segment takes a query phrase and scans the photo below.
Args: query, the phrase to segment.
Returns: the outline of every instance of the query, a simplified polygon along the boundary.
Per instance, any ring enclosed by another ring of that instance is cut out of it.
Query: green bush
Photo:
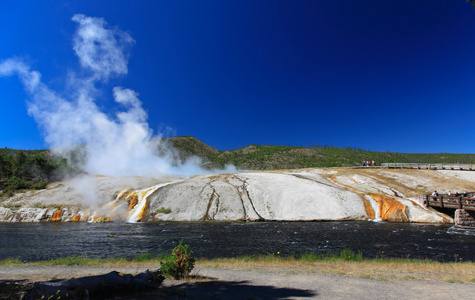
[[[6,188],[12,190],[17,190],[30,188],[32,184],[29,182],[21,178],[14,176],[7,180]]]
[[[32,188],[37,190],[42,189],[46,189],[46,188],[48,184],[48,182],[40,182],[35,184],[34,185],[33,183]]]
[[[188,249],[189,245],[183,245],[183,240],[181,240],[178,245],[172,251],[172,255],[168,259],[164,261],[160,261],[161,266],[161,270],[164,276],[168,277],[172,277],[175,279],[180,279],[187,278],[189,274],[194,267],[195,262],[195,258],[192,257],[192,251]]]
[[[166,208],[162,207],[156,210],[157,213],[167,214],[170,214],[172,212],[171,208]]]

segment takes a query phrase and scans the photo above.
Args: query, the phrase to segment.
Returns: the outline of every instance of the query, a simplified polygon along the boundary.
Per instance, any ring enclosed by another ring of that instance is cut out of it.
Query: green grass
[[[172,255],[164,255],[166,254],[159,255],[155,255],[148,253],[145,253],[141,254],[132,259],[133,262],[156,262],[162,260],[164,260],[171,256]]]
[[[363,255],[361,252],[355,253],[349,249],[344,249],[340,252],[328,252],[324,253],[306,252],[297,255],[293,254],[288,256],[282,256],[279,252],[265,255],[250,255],[240,256],[234,259],[239,260],[246,262],[276,262],[297,261],[310,263],[320,261],[363,261]]]
[[[17,258],[6,258],[8,259],[0,260],[0,267],[9,266],[11,266],[20,265],[24,263]]]
[[[146,264],[159,264],[159,261],[167,258],[171,255],[155,255],[148,253],[142,253],[132,258],[120,257],[100,259],[101,258],[92,258],[85,256],[77,256],[77,255],[60,258],[49,260],[28,263],[34,265],[46,265],[55,266],[59,265],[68,266],[124,266]]]
[[[304,253],[299,256],[299,260],[307,262],[324,261],[324,260],[329,261],[335,260],[356,261],[363,261],[363,256],[361,252],[355,253],[350,249],[344,249],[340,252],[328,252],[323,254],[319,254],[312,252]]]
[[[165,260],[172,255],[155,255],[148,253],[143,253],[131,258],[121,257],[107,258],[103,259],[99,258],[92,258],[85,256],[80,256],[76,255],[65,257],[48,260],[29,262],[23,262],[17,258],[8,258],[0,261],[0,267],[3,267],[19,265],[37,265],[60,266],[109,266],[116,265],[120,266],[131,265],[139,265],[143,263],[149,264],[150,263],[159,263],[160,260]]]
[[[157,213],[167,214],[170,214],[172,212],[171,208],[166,208],[162,207],[156,210]]]
[[[128,261],[128,259],[119,257],[120,258],[113,258],[103,259],[91,258],[84,256],[70,256],[68,257],[60,258],[44,261],[39,261],[32,264],[48,265],[55,266],[59,265],[70,266],[94,266],[108,264],[120,264]]]
[[[317,273],[335,276],[347,276],[359,278],[382,280],[431,280],[443,282],[475,284],[475,262],[468,261],[448,262],[440,262],[428,259],[390,258],[364,258],[360,252],[356,253],[348,249],[338,252],[319,253],[309,252],[285,256],[278,252],[265,255],[249,255],[231,258],[201,259],[196,259],[196,266],[214,268],[281,272],[287,274]],[[164,255],[156,256],[149,253],[142,253],[133,258],[127,258],[121,257],[117,258],[97,259],[84,256],[73,256],[44,261],[25,263],[16,258],[12,258],[0,261],[0,267],[4,267],[20,265],[42,265],[57,266],[61,265],[72,266],[131,267],[142,267],[160,266],[160,261],[166,261],[172,255]]]
[[[279,262],[300,262],[304,263],[325,262],[331,263],[334,262],[369,262],[377,264],[408,265],[406,264],[417,265],[431,265],[450,264],[436,261],[429,259],[389,258],[382,257],[374,258],[364,258],[361,252],[356,253],[350,249],[344,249],[339,252],[332,252],[330,251],[325,253],[307,252],[285,256],[278,253],[280,252],[263,255],[256,254],[240,256],[233,258],[197,259],[197,261],[207,261],[211,262],[228,261],[238,261],[246,263],[251,262],[262,262],[266,263]],[[0,260],[0,266],[8,266],[24,264],[39,265],[48,265],[55,266],[59,265],[72,266],[124,265],[128,265],[136,263],[153,263],[165,260],[172,256],[167,254],[157,255],[149,253],[142,253],[132,258],[120,257],[102,259],[76,255],[60,258],[34,262],[23,262],[16,258],[9,258],[4,260]],[[475,263],[470,261],[459,261],[457,262],[451,262],[451,264],[470,264],[475,265]]]

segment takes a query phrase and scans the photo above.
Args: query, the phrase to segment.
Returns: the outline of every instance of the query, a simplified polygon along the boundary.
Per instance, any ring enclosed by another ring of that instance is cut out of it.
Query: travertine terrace
[[[475,179],[475,172],[463,171],[361,169],[335,168],[225,174],[200,175],[189,178],[116,177],[90,176],[79,184],[74,180],[51,184],[46,190],[28,192],[2,199],[0,210],[0,222],[80,221],[126,221],[135,222],[168,220],[179,221],[237,221],[255,221],[264,220],[287,221],[340,220],[376,220],[402,222],[453,223],[452,217],[424,208],[417,201],[417,195],[437,190],[441,193],[452,191],[473,191]]]

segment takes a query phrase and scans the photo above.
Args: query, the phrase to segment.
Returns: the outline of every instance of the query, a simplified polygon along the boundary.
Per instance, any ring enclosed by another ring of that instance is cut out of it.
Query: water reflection
[[[456,229],[452,226],[444,225],[409,224],[378,222],[264,222],[250,223],[214,222],[171,222],[149,223],[6,223],[0,224],[0,259],[15,257],[28,261],[48,259],[74,255],[86,255],[93,258],[120,257],[134,257],[142,253],[167,254],[182,238],[198,258],[228,257],[253,254],[266,254],[279,252],[283,255],[298,254],[304,252],[338,252],[346,248],[362,252],[365,257],[407,257],[423,259],[427,258],[443,261],[453,261],[456,256],[465,260],[475,260],[475,230]]]

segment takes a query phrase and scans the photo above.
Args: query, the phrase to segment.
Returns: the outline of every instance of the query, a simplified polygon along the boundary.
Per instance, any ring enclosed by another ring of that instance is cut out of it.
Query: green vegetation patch
[[[17,258],[6,258],[8,259],[0,260],[0,267],[8,266],[12,266],[24,264],[24,263]]]
[[[167,214],[170,214],[172,212],[171,208],[166,208],[162,207],[156,210],[157,213]]]
[[[167,140],[180,151],[180,157],[183,161],[192,156],[198,156],[204,159],[203,166],[207,168],[218,168],[231,164],[242,170],[270,170],[293,169],[328,167],[346,167],[361,166],[363,161],[374,160],[378,166],[382,163],[421,163],[468,164],[475,163],[475,154],[461,154],[439,153],[426,154],[422,153],[402,153],[373,151],[351,146],[340,148],[327,145],[320,146],[316,143],[308,146],[257,145],[253,144],[239,149],[223,151],[215,149],[192,137],[174,137]]]
[[[223,151],[218,150],[190,136],[167,138],[157,151],[159,155],[168,145],[177,149],[175,157],[178,161],[184,162],[192,157],[196,156],[202,158],[202,166],[209,169],[222,168],[228,165],[233,165],[240,170],[276,170],[333,167],[347,167],[362,166],[363,161],[375,161],[378,167],[382,163],[391,163],[470,164],[475,163],[475,154],[461,154],[439,153],[426,154],[422,153],[400,153],[371,151],[357,147],[348,147],[340,148],[327,145],[320,146],[316,143],[308,146],[257,145],[253,144],[239,149]],[[66,175],[74,175],[83,173],[79,166],[83,165],[85,158],[84,151],[80,147],[70,152],[68,160],[57,156],[46,150],[26,150],[0,149],[0,196],[12,196],[17,191],[46,188],[47,184],[61,179]],[[161,208],[157,213],[169,213],[169,208]]]
[[[182,239],[177,246],[171,251],[171,256],[164,260],[160,262],[162,272],[164,276],[169,277],[176,279],[180,279],[187,278],[194,267],[195,263],[195,259],[192,255],[192,251],[189,249],[189,245],[184,245]]]
[[[48,183],[59,180],[66,175],[74,175],[84,172],[75,166],[76,162],[69,162],[65,159],[54,155],[49,151],[45,150],[16,150],[5,148],[0,150],[0,184],[1,196],[13,196],[14,192],[25,190],[34,190],[45,189]]]
[[[360,252],[356,253],[349,249],[345,249],[339,252],[317,253],[307,252],[299,254],[284,256],[278,252],[265,255],[250,255],[231,258],[199,259],[195,261],[188,246],[181,243],[173,249],[171,254],[157,256],[147,253],[140,254],[133,258],[115,258],[99,259],[77,256],[68,257],[45,261],[24,263],[17,259],[7,259],[0,262],[0,267],[5,267],[19,265],[44,265],[57,266],[61,265],[74,266],[84,266],[123,267],[138,266],[149,267],[160,265],[164,274],[171,278],[186,278],[196,263],[201,267],[208,267],[213,268],[280,272],[287,274],[317,273],[335,276],[347,276],[359,278],[369,278],[379,280],[430,280],[453,283],[466,283],[471,284],[475,283],[475,262],[468,261],[446,262],[440,262],[428,259],[390,258],[364,258]]]

